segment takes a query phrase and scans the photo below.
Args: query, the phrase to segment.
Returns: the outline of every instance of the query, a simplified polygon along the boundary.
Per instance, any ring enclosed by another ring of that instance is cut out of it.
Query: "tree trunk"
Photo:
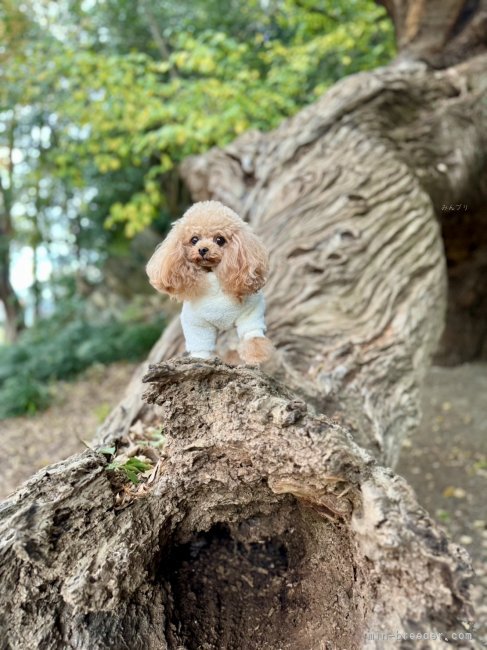
[[[42,471],[2,507],[1,558],[2,586],[0,616],[2,648],[148,648],[313,650],[317,648],[384,648],[382,634],[395,631],[422,633],[455,629],[461,616],[467,616],[466,579],[469,575],[467,553],[452,545],[417,503],[405,481],[379,465],[351,439],[347,431],[324,415],[314,416],[294,393],[256,369],[184,359],[155,365],[145,380],[152,382],[146,398],[158,407],[152,423],[162,427],[168,439],[150,492],[120,505],[117,485],[111,484],[103,455],[89,451]]]
[[[0,301],[3,305],[5,314],[5,336],[7,342],[13,342],[24,326],[24,315],[22,306],[10,281],[11,252],[10,245],[14,232],[12,220],[13,192],[13,158],[15,127],[14,121],[11,122],[7,135],[7,163],[6,167],[7,183],[3,182],[0,176],[0,297]]]
[[[438,73],[421,63],[403,63],[343,80],[317,102],[269,134],[248,133],[228,147],[185,162],[182,171],[195,199],[218,198],[250,221],[271,249],[273,270],[267,291],[269,333],[279,351],[267,372],[186,358],[154,364],[145,378],[151,385],[143,402],[140,382],[148,367],[140,367],[124,399],[101,428],[96,443],[116,446],[116,458],[143,452],[155,465],[143,484],[131,488],[107,468],[104,454],[88,451],[40,472],[3,505],[1,516],[1,637],[4,648],[122,648],[253,649],[384,648],[389,634],[425,634],[420,648],[440,647],[432,634],[454,630],[470,612],[467,591],[469,568],[466,552],[451,543],[420,507],[407,483],[386,466],[396,461],[402,437],[417,424],[422,376],[440,337],[445,315],[447,276],[439,220],[444,205],[463,203],[479,207],[485,198],[487,112],[484,100],[486,57],[479,57]],[[176,356],[183,348],[178,320],[171,324],[150,355],[153,363]],[[146,446],[154,428],[163,430],[167,441],[161,456]],[[222,357],[233,343],[226,334],[220,342]]]
[[[6,236],[4,241],[0,241],[0,301],[4,307],[5,319],[5,338],[8,343],[12,343],[16,340],[19,333],[24,328],[23,308],[10,282],[10,265],[9,240]],[[0,228],[0,238],[3,236]]]
[[[443,68],[454,65],[470,57],[485,53],[487,40],[487,0],[379,0],[389,13],[395,27],[400,60],[421,60],[436,68]]]
[[[446,302],[446,265],[439,221],[443,206],[468,204],[471,211],[485,200],[487,189],[485,181],[487,109],[485,103],[485,57],[479,57],[450,70],[432,74],[424,65],[397,66],[344,79],[316,102],[270,134],[247,133],[224,150],[216,149],[201,157],[187,160],[181,169],[195,199],[219,198],[249,220],[270,248],[273,269],[266,290],[269,334],[278,347],[278,357],[268,370],[319,410],[337,418],[352,431],[357,442],[372,451],[382,463],[395,464],[403,437],[416,427],[419,417],[419,392],[424,373],[444,326]],[[140,374],[129,387],[128,396],[101,429],[101,439],[126,433],[130,424],[149,409],[141,403]],[[166,332],[148,360],[153,363],[183,351],[182,331],[176,321]],[[231,336],[224,335],[219,343],[222,357],[232,345]]]

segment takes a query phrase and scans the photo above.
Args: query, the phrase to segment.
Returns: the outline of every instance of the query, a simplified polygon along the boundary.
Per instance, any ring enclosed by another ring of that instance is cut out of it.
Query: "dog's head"
[[[193,205],[173,226],[166,238],[154,253],[147,266],[147,271],[151,284],[158,290],[181,300],[195,298],[203,293],[207,285],[207,272],[213,271],[218,277],[224,291],[240,299],[244,296],[256,292],[265,284],[268,267],[268,258],[266,250],[247,224],[231,209],[216,201],[205,201]]]

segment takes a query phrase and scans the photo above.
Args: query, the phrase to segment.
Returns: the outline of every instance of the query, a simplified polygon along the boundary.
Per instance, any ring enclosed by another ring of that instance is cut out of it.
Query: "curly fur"
[[[270,340],[266,337],[262,336],[242,340],[238,349],[238,353],[245,363],[252,364],[259,364],[266,361],[271,357],[273,350],[273,346]]]
[[[232,210],[216,201],[205,201],[193,205],[172,227],[166,238],[156,250],[147,265],[147,274],[152,285],[158,290],[184,303],[181,318],[188,353],[207,359],[214,353],[218,328],[226,328],[232,324],[236,326],[240,338],[239,355],[247,363],[261,363],[271,356],[272,344],[265,336],[264,299],[260,291],[266,280],[268,269],[268,255],[262,244],[246,223]],[[201,321],[201,302],[198,298],[204,298],[205,317]]]
[[[190,300],[203,295],[208,288],[207,272],[212,269],[218,277],[224,291],[240,300],[245,296],[257,292],[265,283],[268,270],[268,255],[260,241],[245,222],[231,209],[216,201],[206,201],[197,203],[187,210],[183,217],[174,223],[167,237],[156,250],[147,265],[147,274],[152,285],[159,291],[167,294],[179,301]],[[226,240],[224,246],[219,246],[216,242],[217,237],[222,237]],[[203,259],[198,251],[203,247],[209,249]],[[195,236],[199,238],[198,243],[193,245],[190,240]]]

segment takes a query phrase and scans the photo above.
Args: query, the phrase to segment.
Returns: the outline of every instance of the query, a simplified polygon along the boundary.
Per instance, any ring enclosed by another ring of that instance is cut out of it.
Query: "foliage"
[[[121,360],[135,361],[143,358],[161,334],[163,322],[124,322],[94,323],[86,320],[83,314],[83,303],[78,303],[66,306],[52,317],[41,321],[37,326],[26,331],[16,345],[0,347],[0,419],[26,413],[30,414],[48,406],[50,399],[48,385],[52,380],[71,379],[94,363],[105,364]]]
[[[273,4],[274,11],[265,13],[258,3],[250,3],[255,26],[245,32],[245,41],[239,35],[221,31],[209,22],[198,33],[183,21],[181,30],[168,36],[166,61],[145,52],[115,53],[101,57],[100,52],[69,50],[57,57],[52,80],[58,97],[65,93],[66,101],[61,101],[59,111],[69,127],[69,133],[62,131],[63,153],[57,157],[60,173],[71,174],[77,160],[76,175],[83,174],[80,162],[89,161],[101,176],[127,168],[141,169],[144,185],[133,193],[128,201],[113,201],[107,225],[124,224],[126,235],[131,236],[151,224],[161,210],[171,211],[170,198],[175,166],[186,156],[201,152],[215,145],[224,145],[248,129],[268,130],[312,100],[342,76],[386,62],[392,53],[391,29],[382,9],[364,0],[341,6],[327,13],[289,1]],[[76,136],[72,137],[73,125],[77,125]]]
[[[160,470],[161,453],[165,443],[165,436],[163,431],[148,427],[137,431],[131,430],[130,435],[120,444],[96,448],[95,451],[106,456],[109,463],[106,467],[107,471],[115,472],[115,478],[120,478],[124,481],[130,481],[134,486],[138,486],[136,491],[127,491],[127,485],[123,486],[121,493],[115,498],[119,505],[125,501],[128,496],[140,496],[146,493],[147,486],[153,482]],[[140,484],[141,479],[145,480]]]
[[[187,155],[201,152],[214,145],[224,145],[248,129],[269,129],[313,100],[340,77],[387,62],[392,56],[392,28],[383,11],[370,0],[332,3],[313,0],[272,0],[268,3],[207,0],[155,3],[149,0],[107,0],[103,3],[47,2],[37,4],[29,18],[11,3],[10,12],[21,21],[10,41],[29,45],[13,50],[4,74],[0,103],[9,109],[4,121],[16,123],[19,140],[23,130],[24,150],[38,149],[31,165],[34,176],[42,174],[46,204],[57,205],[64,194],[68,227],[75,228],[78,247],[86,230],[94,227],[97,234],[103,222],[116,229],[122,223],[129,238],[162,215],[171,216],[178,210],[175,166]],[[24,179],[29,188],[36,184],[35,178]],[[95,236],[85,245],[94,246]],[[19,88],[18,79],[28,80]]]
[[[43,383],[25,374],[17,376],[12,376],[0,383],[0,420],[9,417],[14,417],[24,415],[32,415],[38,411],[46,408],[49,404],[51,397],[49,390]]]
[[[106,468],[109,471],[119,471],[127,479],[136,485],[139,481],[138,475],[152,468],[151,464],[136,457],[133,457],[123,462],[114,462],[109,464]]]

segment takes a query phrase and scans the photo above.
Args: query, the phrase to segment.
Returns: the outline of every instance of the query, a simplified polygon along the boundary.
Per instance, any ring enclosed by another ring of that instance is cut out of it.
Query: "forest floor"
[[[419,501],[443,526],[453,540],[465,546],[471,555],[476,576],[472,593],[476,606],[476,624],[481,626],[474,633],[474,637],[487,639],[487,364],[478,363],[449,368],[433,367],[426,378],[423,403],[424,420],[417,432],[405,442],[397,472],[407,478],[415,490]],[[0,422],[0,464],[2,471],[0,498],[4,497],[33,473],[45,465],[62,459],[84,448],[83,440],[89,442],[100,423],[121,397],[135,366],[121,363],[105,367],[93,367],[76,382],[57,384],[55,402],[47,411],[32,417],[17,418]]]
[[[137,364],[117,363],[107,366],[97,365],[90,368],[74,382],[58,382],[53,386],[54,396],[53,402],[47,410],[30,417],[26,416],[0,421],[0,463],[2,478],[0,482],[0,499],[6,496],[38,470],[48,464],[56,462],[86,448],[84,442],[89,443],[98,427],[121,397]]]
[[[475,575],[472,595],[476,611],[474,638],[487,641],[487,363],[471,363],[455,367],[432,367],[427,374],[423,396],[423,417],[422,424],[412,437],[405,442],[396,471],[407,479],[414,488],[420,504],[445,528],[451,539],[465,547],[471,555]]]

